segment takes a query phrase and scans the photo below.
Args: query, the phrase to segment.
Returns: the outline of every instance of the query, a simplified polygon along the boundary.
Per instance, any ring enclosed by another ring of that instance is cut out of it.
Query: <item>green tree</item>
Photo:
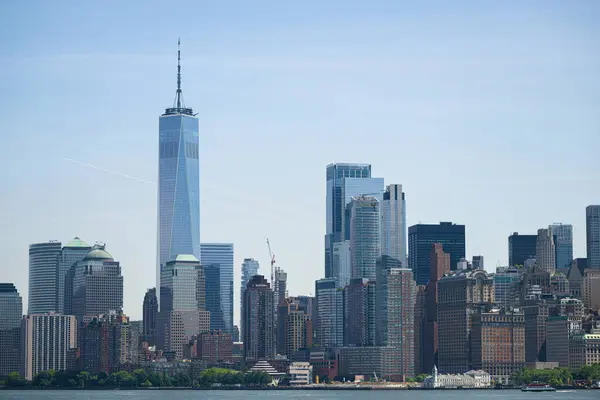
[[[7,379],[7,386],[10,387],[24,387],[28,385],[28,384],[27,380],[22,377],[18,372],[12,372],[8,374]]]
[[[144,369],[137,369],[133,371],[133,375],[135,378],[138,385],[142,385],[144,383],[148,380],[148,375]]]

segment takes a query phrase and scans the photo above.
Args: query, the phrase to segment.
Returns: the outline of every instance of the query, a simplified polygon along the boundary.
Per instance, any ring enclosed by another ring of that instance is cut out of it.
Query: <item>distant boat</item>
[[[547,384],[539,383],[534,382],[521,388],[521,391],[526,392],[552,392],[556,391],[556,389]]]

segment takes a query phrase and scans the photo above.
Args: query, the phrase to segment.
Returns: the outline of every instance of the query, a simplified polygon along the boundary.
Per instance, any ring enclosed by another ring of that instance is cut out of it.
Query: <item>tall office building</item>
[[[537,235],[521,235],[517,232],[515,232],[508,237],[509,267],[520,266],[524,266],[527,259],[535,259],[536,253]]]
[[[317,280],[315,284],[316,304],[316,343],[325,348],[330,348],[343,346],[344,336],[344,320],[343,291],[336,286],[336,281],[332,278],[324,278],[326,279]]]
[[[484,256],[480,255],[474,255],[472,259],[472,269],[476,270],[479,269],[483,270],[485,269],[484,264]]]
[[[441,373],[463,373],[472,368],[472,361],[470,355],[470,338],[472,322],[471,316],[490,307],[494,302],[494,288],[492,278],[484,271],[480,270],[462,271],[455,275],[442,277],[438,283],[438,305],[437,309],[438,331],[438,365]]]
[[[57,312],[61,313],[65,312],[64,296],[65,292],[65,282],[68,271],[75,263],[82,260],[92,249],[92,247],[78,237],[76,237],[63,246],[59,257],[57,273],[57,293],[56,291],[57,299]]]
[[[325,247],[325,277],[332,277],[333,253],[333,244],[343,240],[342,234],[343,230],[342,218],[346,208],[343,198],[342,182],[344,178],[371,178],[371,164],[359,164],[337,163],[327,165],[326,170],[326,224]]]
[[[350,211],[350,229],[351,233],[350,244],[352,268],[352,278],[360,278],[375,279],[375,274],[376,260],[380,253],[380,210],[379,201],[373,196],[362,196],[352,197],[351,201],[348,207]]]
[[[375,281],[361,278],[351,279],[349,284],[344,289],[344,346],[375,346],[376,321],[376,311],[375,307],[376,289]]]
[[[191,108],[186,108],[183,102],[181,83],[180,53],[178,47],[177,88],[173,107],[167,108],[159,120],[158,220],[157,288],[161,287],[160,281],[161,271],[165,264],[180,254],[191,254],[200,259],[200,199],[199,192],[200,188],[199,179],[199,121]]]
[[[76,316],[80,323],[85,316],[96,316],[112,310],[121,311],[123,306],[123,278],[120,263],[114,260],[111,254],[105,250],[105,245],[99,245],[94,246],[82,260],[76,263],[69,269],[65,281],[65,312]]]
[[[362,196],[367,197],[372,197],[377,199],[380,208],[379,213],[380,219],[382,214],[381,207],[383,201],[384,187],[384,178],[343,178],[342,185],[342,196],[345,207],[345,211],[342,215],[342,240],[351,240],[351,209],[349,206],[353,198]],[[381,220],[380,222],[380,230],[381,228]]]
[[[234,247],[233,243],[202,243],[200,246],[201,255],[200,259],[202,264],[205,268],[208,266],[218,266],[220,285],[219,291],[220,301],[220,309],[222,313],[222,326],[211,326],[212,329],[219,330],[219,329],[229,333],[233,333],[233,307],[234,289],[233,285],[234,277]],[[209,292],[213,287],[207,284],[207,297],[210,296]]]
[[[573,258],[573,238],[572,225],[568,224],[556,223],[549,226],[549,228],[554,239],[556,255],[555,254],[556,265],[556,269],[566,273],[566,271],[570,268]]]
[[[155,343],[156,325],[156,320],[158,312],[158,301],[157,299],[156,288],[150,288],[146,293],[144,297],[143,306],[143,330],[144,340],[152,345]]]
[[[405,194],[402,190],[402,185],[396,184],[388,185],[383,196],[381,221],[382,219],[381,240],[381,254],[389,256],[400,261],[403,267],[407,267],[407,236],[406,213],[406,203]]]
[[[22,299],[13,283],[0,283],[0,376],[4,377],[13,372],[19,372],[21,359],[19,351],[20,347],[21,331],[21,322],[23,314],[22,305]]]
[[[244,307],[242,317],[244,321],[243,343],[244,359],[247,361],[269,360],[274,358],[275,354],[275,339],[274,294],[264,276],[256,275],[249,280],[244,296]]]
[[[519,306],[520,298],[521,275],[518,268],[514,267],[498,267],[493,278],[495,297],[496,304],[501,306],[505,309],[511,309]]]
[[[157,318],[156,338],[157,346],[164,351],[175,353],[178,359],[183,358],[183,349],[193,336],[205,331],[210,330],[209,313],[198,308],[205,301],[199,297],[203,296],[204,292],[198,283],[198,279],[203,279],[204,275],[198,259],[193,255],[178,255],[172,260],[167,262],[162,271],[160,293],[161,298],[160,311]]]
[[[600,205],[591,205],[586,207],[586,233],[587,255],[587,264],[588,268],[600,268]]]
[[[58,288],[57,283],[58,262],[61,251],[61,244],[58,240],[49,242],[33,244],[29,245],[29,275],[28,314],[45,313],[57,311],[57,292]]]
[[[240,332],[243,332],[243,322],[241,318],[242,313],[243,309],[243,304],[244,294],[247,284],[250,280],[251,277],[258,274],[259,266],[259,262],[252,258],[245,258],[241,266],[241,274],[240,297]]]
[[[300,349],[306,349],[311,347],[313,334],[312,329],[312,320],[307,309],[301,305],[292,298],[288,298],[278,306],[277,341],[277,348],[278,354],[286,355],[289,359],[293,359],[296,352]]]
[[[56,371],[66,371],[73,367],[70,361],[75,359],[74,355],[77,345],[77,322],[75,316],[50,313],[48,314],[31,314],[23,317],[21,330],[23,339],[21,373],[24,378],[30,381],[40,372],[52,369]]]
[[[459,260],[465,257],[466,250],[465,235],[465,226],[453,224],[452,222],[440,222],[440,225],[430,225],[420,224],[409,227],[409,266],[412,270],[418,285],[426,285],[430,276],[429,265],[431,246],[435,243],[439,243],[443,245],[444,252],[450,254],[450,266],[451,270],[456,270]]]
[[[223,331],[225,326],[221,298],[221,284],[220,274],[221,270],[218,264],[203,265],[205,281],[205,304],[206,310],[210,313],[211,329]]]
[[[378,258],[377,265],[376,294],[376,345],[392,347],[391,355],[393,359],[392,364],[398,369],[392,373],[399,376],[414,376],[414,319],[417,288],[410,269],[402,267],[400,261],[384,255]]]
[[[336,280],[338,287],[343,288],[350,283],[352,275],[352,265],[350,241],[348,240],[344,240],[333,244],[333,256],[332,277]]]
[[[538,229],[538,234],[536,244],[536,264],[541,270],[553,275],[556,268],[556,259],[555,261],[556,251],[553,236],[550,229]]]

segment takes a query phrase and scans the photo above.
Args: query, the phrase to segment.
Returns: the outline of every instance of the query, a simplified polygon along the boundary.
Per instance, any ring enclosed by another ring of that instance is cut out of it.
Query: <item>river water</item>
[[[109,400],[116,399],[139,400],[157,400],[166,398],[170,400],[178,399],[227,400],[273,400],[277,399],[294,400],[335,400],[339,399],[397,400],[553,400],[557,399],[568,400],[600,400],[600,390],[584,390],[535,393],[516,390],[454,390],[436,391],[380,390],[327,390],[245,391],[230,391],[176,390],[135,390],[131,391],[121,390],[70,391],[66,390],[20,390],[16,391],[2,390],[0,394],[0,399],[21,400],[40,400],[44,399],[59,400]]]

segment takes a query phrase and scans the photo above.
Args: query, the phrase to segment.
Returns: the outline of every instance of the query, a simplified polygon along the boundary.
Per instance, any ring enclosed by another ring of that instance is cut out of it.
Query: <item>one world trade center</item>
[[[159,119],[159,161],[158,184],[158,219],[157,292],[159,292],[161,271],[168,261],[173,259],[179,254],[191,254],[200,260],[200,220],[199,181],[199,121],[191,108],[186,108],[183,101],[181,86],[181,74],[179,40],[178,43],[177,88],[173,107],[166,109]]]

